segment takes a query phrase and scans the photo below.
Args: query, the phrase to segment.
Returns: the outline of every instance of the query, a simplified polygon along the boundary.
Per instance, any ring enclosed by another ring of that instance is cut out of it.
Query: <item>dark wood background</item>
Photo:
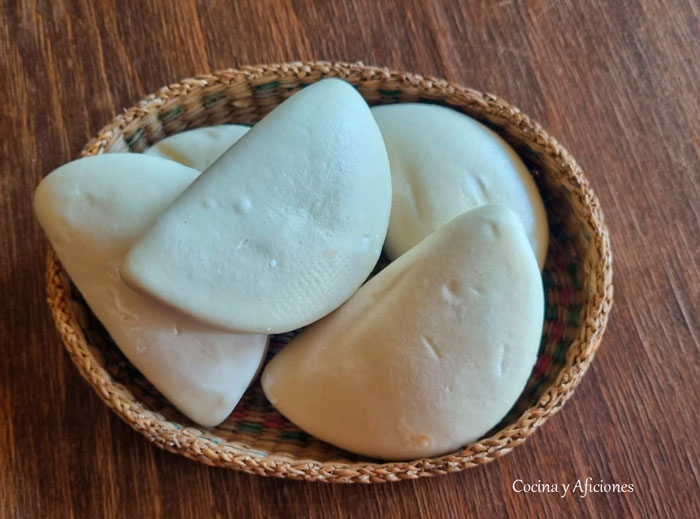
[[[0,2],[0,145],[2,162],[0,208],[0,518],[79,517],[295,518],[300,517],[700,517],[699,409],[700,283],[700,3],[694,0],[401,1],[166,1],[6,1]],[[43,175],[77,156],[84,143],[119,111],[167,82],[221,68],[301,59],[354,60],[441,77],[503,96],[539,121],[578,158],[600,198],[610,227],[615,258],[615,306],[606,336],[591,369],[567,406],[521,447],[499,461],[455,475],[398,484],[336,486],[281,481],[206,467],[157,449],[117,419],[82,380],[61,345],[44,302],[44,239],[30,211],[31,194]],[[634,493],[589,495],[517,494],[511,488],[513,481],[567,483],[590,476],[598,481],[634,484]]]

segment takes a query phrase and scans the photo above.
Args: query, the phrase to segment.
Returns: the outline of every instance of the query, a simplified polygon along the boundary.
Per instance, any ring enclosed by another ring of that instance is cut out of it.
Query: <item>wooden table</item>
[[[244,0],[237,2],[104,2],[55,0],[35,2],[3,2],[0,8],[0,80],[2,183],[0,194],[0,517],[186,517],[190,518],[259,517],[596,517],[700,517],[699,409],[700,285],[700,5],[696,0],[606,0],[377,2],[373,0],[334,2]],[[600,198],[611,230],[615,260],[615,308],[606,336],[591,369],[567,406],[521,447],[496,462],[455,475],[396,484],[344,486],[288,482],[206,467],[157,449],[115,417],[77,373],[60,342],[44,302],[44,239],[30,211],[32,192],[43,175],[77,156],[84,143],[119,111],[169,81],[221,68],[303,59],[356,60],[444,78],[498,94],[536,118],[578,158]],[[635,492],[588,495],[514,492],[513,481],[571,484],[586,478],[633,485]]]

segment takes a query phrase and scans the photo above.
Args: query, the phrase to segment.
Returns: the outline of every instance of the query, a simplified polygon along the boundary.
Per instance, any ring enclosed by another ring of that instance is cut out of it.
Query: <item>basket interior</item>
[[[543,278],[545,289],[545,322],[538,360],[524,392],[508,415],[492,432],[516,421],[523,412],[537,402],[543,391],[553,383],[565,365],[570,344],[578,334],[587,294],[584,285],[583,259],[589,237],[584,225],[572,211],[567,190],[550,170],[555,166],[516,126],[478,104],[451,105],[444,102],[439,95],[425,95],[416,89],[405,91],[373,85],[371,89],[358,81],[357,87],[371,105],[401,102],[419,102],[443,104],[464,112],[486,124],[504,137],[518,152],[532,172],[542,194],[549,218],[550,242]],[[87,307],[77,291],[73,288],[72,298],[78,312],[83,316],[83,331],[89,344],[98,351],[110,376],[125,388],[148,409],[157,413],[177,428],[195,428],[216,444],[231,442],[263,456],[274,454],[325,461],[335,460],[360,461],[358,457],[322,442],[303,432],[277,412],[265,398],[258,378],[252,384],[227,420],[215,428],[203,429],[183,416],[129,363]],[[253,124],[296,90],[318,79],[310,76],[305,80],[297,78],[252,81],[238,84],[204,86],[198,95],[168,99],[159,106],[157,116],[136,117],[112,136],[104,152],[139,152],[168,135],[187,129],[225,123]],[[267,361],[277,353],[297,332],[272,336]],[[386,266],[388,260],[382,255],[374,273]]]

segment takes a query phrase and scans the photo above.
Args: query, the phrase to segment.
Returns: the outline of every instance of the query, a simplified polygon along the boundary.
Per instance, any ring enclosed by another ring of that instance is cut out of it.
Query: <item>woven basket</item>
[[[53,251],[49,248],[47,266],[48,301],[60,335],[80,373],[123,420],[160,447],[209,465],[226,467],[260,475],[329,482],[385,482],[453,472],[487,463],[509,452],[529,436],[565,403],[589,366],[604,331],[612,303],[612,262],[609,238],[597,200],[576,162],[559,143],[521,111],[496,97],[441,80],[355,64],[318,62],[259,66],[217,72],[164,87],[114,119],[84,149],[82,156],[111,152],[139,152],[168,135],[185,129],[231,122],[253,124],[298,89],[326,77],[341,77],[355,86],[370,104],[421,102],[443,104],[478,119],[497,131],[517,150],[531,170],[547,207],[551,235],[548,256],[543,276],[546,290],[545,323],[539,358],[522,396],[506,418],[482,439],[446,456],[405,462],[381,462],[359,458],[309,436],[287,421],[266,401],[258,381],[253,383],[229,418],[217,428],[206,429],[193,424],[173,408],[122,355],[71,284]],[[269,356],[274,355],[294,334],[273,336]]]

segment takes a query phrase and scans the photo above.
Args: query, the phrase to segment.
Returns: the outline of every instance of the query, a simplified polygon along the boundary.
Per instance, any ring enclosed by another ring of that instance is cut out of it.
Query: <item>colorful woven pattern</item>
[[[492,127],[514,146],[531,169],[547,206],[551,235],[549,252],[543,276],[546,292],[545,327],[538,361],[523,395],[505,419],[484,438],[450,455],[430,459],[390,463],[361,459],[308,436],[280,415],[266,400],[256,380],[228,419],[217,428],[203,429],[183,418],[128,362],[84,304],[79,294],[72,288],[53,251],[49,249],[47,271],[49,303],[63,341],[81,373],[121,418],[161,447],[211,465],[224,466],[258,474],[319,481],[372,482],[391,481],[452,472],[485,463],[509,452],[563,405],[589,365],[603,333],[612,302],[612,263],[608,237],[597,201],[580,170],[567,151],[523,113],[498,98],[443,81],[356,64],[333,63],[294,63],[230,70],[183,81],[160,90],[119,116],[85,147],[83,155],[122,151],[139,152],[167,135],[191,128],[230,122],[252,124],[301,87],[329,76],[341,77],[352,83],[370,104],[402,102],[439,103],[467,113]],[[294,332],[273,337],[268,356],[272,356],[294,336]],[[387,264],[383,258],[376,271]]]

